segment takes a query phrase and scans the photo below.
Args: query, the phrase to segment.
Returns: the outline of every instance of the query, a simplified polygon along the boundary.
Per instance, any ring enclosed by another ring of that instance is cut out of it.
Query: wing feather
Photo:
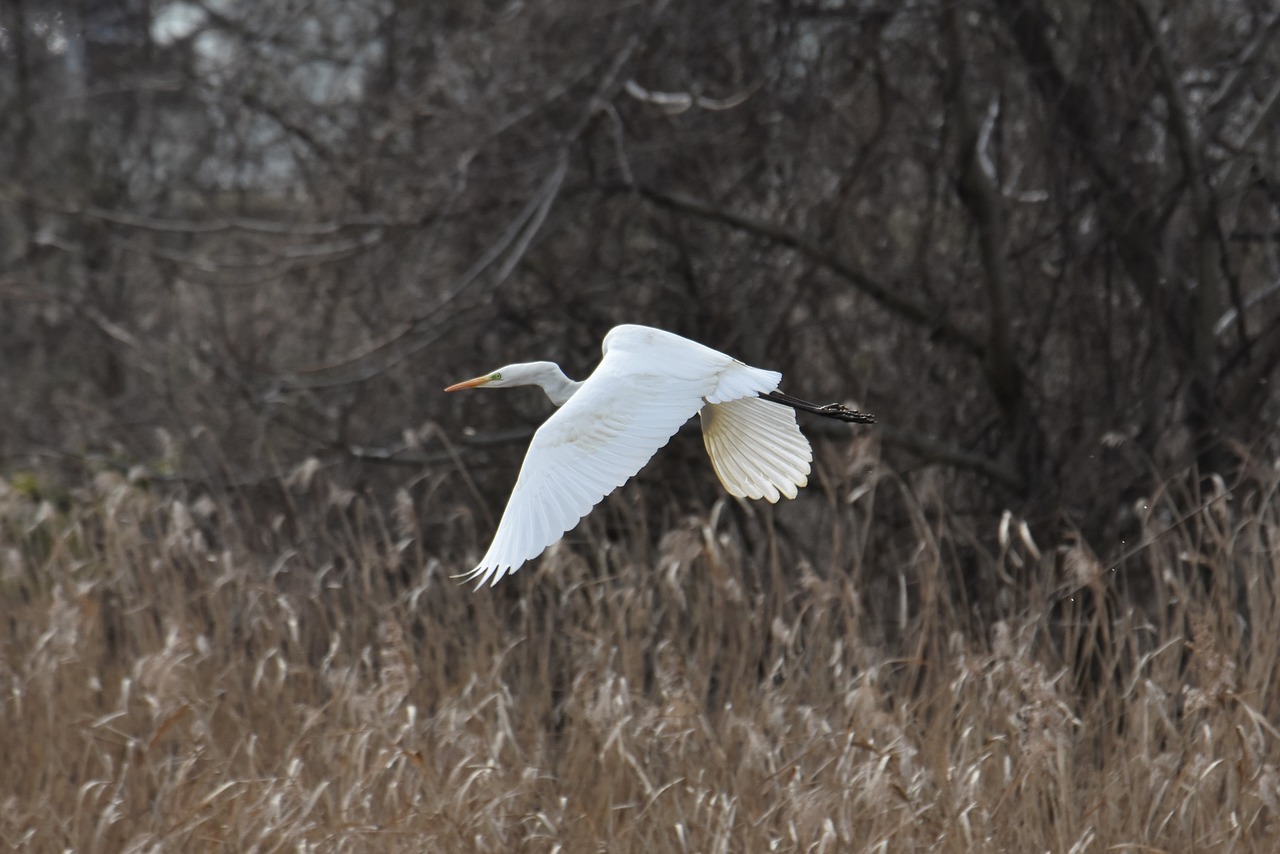
[[[736,496],[756,499],[763,498],[774,504],[781,495],[794,499],[798,488],[806,485],[813,451],[797,425],[794,410],[756,397],[746,397],[704,406],[700,411],[703,427],[704,442],[717,474],[727,491]]]
[[[773,463],[776,470],[796,466],[798,457],[803,457],[803,463],[811,462],[812,457],[808,441],[799,430],[794,410],[761,400],[756,399],[748,401],[737,401],[729,411],[742,417],[744,425],[751,432],[737,437],[737,445],[757,457],[760,461]],[[757,434],[762,441],[752,440]]]
[[[758,479],[752,473],[746,463],[748,455],[739,444],[737,437],[732,431],[724,429],[707,429],[704,419],[704,442],[719,477],[724,484],[740,484],[740,491],[730,490],[731,494],[738,494],[746,497],[761,498],[768,494],[768,489],[762,489]],[[708,407],[708,413],[716,411]]]

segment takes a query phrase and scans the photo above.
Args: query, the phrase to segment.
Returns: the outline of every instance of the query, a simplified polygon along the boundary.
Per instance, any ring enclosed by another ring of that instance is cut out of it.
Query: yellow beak
[[[444,389],[445,392],[451,392],[459,390],[477,387],[485,384],[491,381],[492,375],[485,375],[454,384]]]

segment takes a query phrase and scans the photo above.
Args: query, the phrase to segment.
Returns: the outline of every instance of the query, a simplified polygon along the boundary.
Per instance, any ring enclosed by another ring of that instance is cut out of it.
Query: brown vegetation
[[[1006,579],[980,632],[945,592],[967,535],[939,496],[912,490],[870,458],[853,461],[863,477],[829,484],[827,506],[746,507],[751,531],[735,522],[725,503],[677,523],[647,552],[640,509],[621,499],[607,503],[615,540],[594,520],[577,540],[495,589],[476,593],[449,580],[479,544],[458,536],[441,550],[423,538],[406,496],[390,515],[307,469],[283,487],[293,513],[249,521],[230,506],[168,495],[108,472],[68,497],[66,510],[0,483],[0,525],[23,544],[5,552],[0,757],[0,841],[20,850],[751,851],[1274,850],[1280,814],[1280,589],[1273,562],[1280,531],[1280,476],[1241,501],[1218,495],[1185,517],[1187,502],[1168,492],[1149,497],[1134,554],[1118,564],[1100,564],[1081,543],[1034,544],[1008,519],[981,569]],[[895,490],[912,493],[918,549],[901,562],[899,600],[863,589],[867,520]],[[845,520],[831,568],[793,559],[773,531],[808,512]],[[1115,597],[1116,577],[1145,578],[1153,597],[1143,609]]]

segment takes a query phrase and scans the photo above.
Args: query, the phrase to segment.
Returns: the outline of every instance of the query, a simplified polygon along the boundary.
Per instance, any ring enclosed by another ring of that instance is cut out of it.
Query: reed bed
[[[403,492],[390,508],[340,488],[312,466],[276,483],[278,510],[262,515],[234,496],[159,487],[121,473],[103,473],[54,500],[9,481],[0,485],[0,846],[23,851],[447,851],[451,852],[1260,851],[1276,851],[1280,787],[1280,589],[1274,566],[1280,528],[1276,470],[1234,495],[1186,494],[1170,486],[1143,500],[1128,556],[1106,563],[1068,530],[1035,533],[1012,516],[975,522],[949,511],[923,474],[908,480],[872,467],[845,481],[815,484],[811,498],[782,509],[719,502],[706,511],[652,518],[624,490],[568,540],[497,588],[474,591],[451,580],[478,553],[477,523],[433,494]],[[877,503],[906,507],[898,537],[876,537]],[[961,575],[990,578],[991,596],[964,602]]]

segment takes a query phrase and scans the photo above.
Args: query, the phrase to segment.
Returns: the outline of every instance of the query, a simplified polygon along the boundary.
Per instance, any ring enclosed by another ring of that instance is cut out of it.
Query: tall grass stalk
[[[258,516],[237,500],[165,493],[104,473],[56,507],[0,482],[0,845],[28,851],[904,851],[1276,851],[1280,801],[1280,617],[1278,476],[1233,500],[1162,491],[1144,505],[1142,547],[1112,566],[1070,533],[1033,532],[1014,519],[974,523],[941,506],[927,480],[850,468],[787,509],[720,503],[704,512],[655,520],[624,491],[564,542],[499,587],[475,592],[450,580],[481,547],[467,513],[403,494],[387,512],[307,471],[279,483],[279,512]],[[872,524],[879,505],[898,507],[905,525],[898,536],[878,536]],[[995,591],[971,602],[963,591]]]

